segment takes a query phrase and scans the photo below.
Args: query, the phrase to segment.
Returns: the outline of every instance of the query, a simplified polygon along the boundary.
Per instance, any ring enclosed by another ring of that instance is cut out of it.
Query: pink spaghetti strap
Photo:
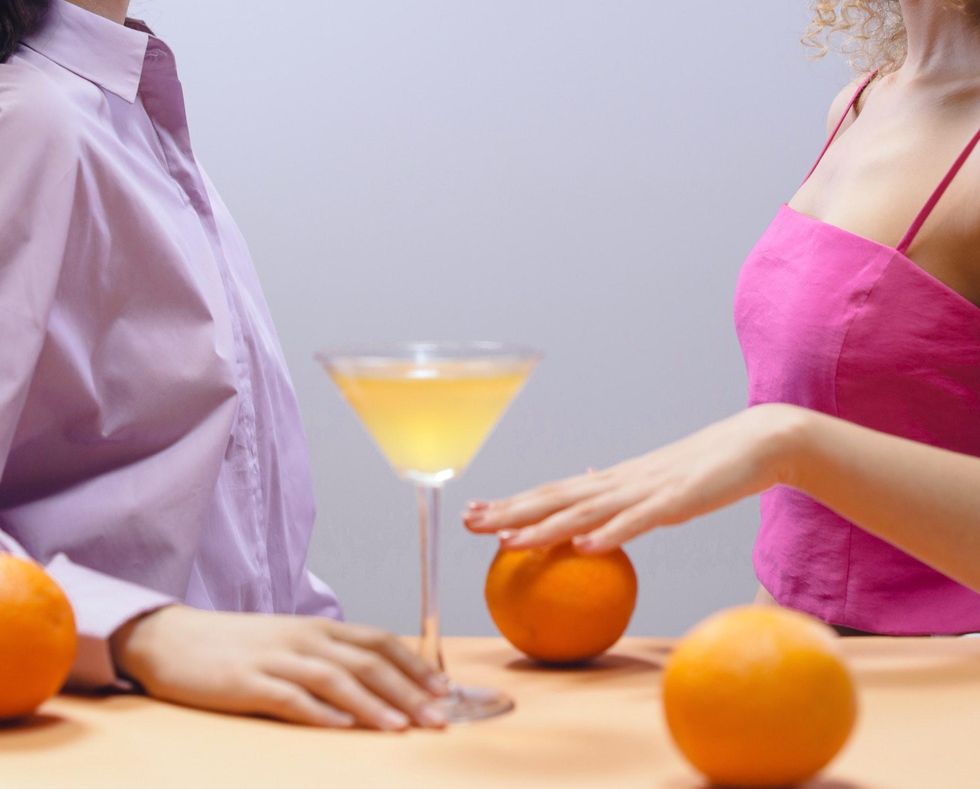
[[[897,251],[905,255],[920,230],[951,183],[980,141],[980,130],[978,130],[951,167],[946,175],[936,188],[920,211],[897,247]]]
[[[807,182],[819,165],[832,144],[835,140],[843,125],[851,111],[853,109],[868,86],[878,74],[878,69],[868,74],[857,89],[848,103],[838,123],[829,136],[823,148],[814,164],[803,180],[803,184]]]

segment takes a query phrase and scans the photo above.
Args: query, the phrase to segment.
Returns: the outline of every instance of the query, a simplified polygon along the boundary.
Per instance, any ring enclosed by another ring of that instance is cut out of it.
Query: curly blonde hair
[[[861,73],[877,69],[883,74],[896,70],[905,59],[907,42],[905,27],[899,0],[812,0],[813,17],[802,42],[814,50],[816,57],[822,57],[830,50],[836,39],[842,39],[836,48],[848,56],[852,66]],[[980,0],[944,0],[946,5],[971,15],[975,21],[980,18]]]

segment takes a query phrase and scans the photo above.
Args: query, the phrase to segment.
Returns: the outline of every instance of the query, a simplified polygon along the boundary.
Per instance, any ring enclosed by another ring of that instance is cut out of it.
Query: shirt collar
[[[141,77],[150,32],[141,21],[128,19],[124,26],[63,0],[54,0],[42,29],[24,38],[22,43],[61,66],[131,103],[135,101]]]

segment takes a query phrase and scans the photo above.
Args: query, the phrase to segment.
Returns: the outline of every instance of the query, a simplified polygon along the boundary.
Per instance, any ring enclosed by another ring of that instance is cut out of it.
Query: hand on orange
[[[302,724],[346,728],[358,724],[383,730],[403,730],[412,724],[437,729],[446,725],[446,717],[436,703],[436,696],[447,693],[445,681],[431,667],[390,634],[372,628],[315,617],[208,612],[173,605],[126,624],[110,639],[114,660],[120,671],[141,684],[151,696],[185,705],[225,712],[264,715]]]
[[[605,552],[654,527],[677,524],[767,489],[783,479],[797,425],[805,418],[806,410],[787,405],[769,404],[750,408],[658,450],[598,472],[592,472],[536,488],[505,500],[491,503],[475,502],[463,516],[466,526],[473,532],[497,533],[504,547],[531,548],[570,540],[581,553]]]

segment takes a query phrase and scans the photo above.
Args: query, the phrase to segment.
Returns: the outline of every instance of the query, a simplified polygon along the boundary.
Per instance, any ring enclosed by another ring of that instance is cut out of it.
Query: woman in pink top
[[[762,493],[761,525],[753,560],[766,597],[821,618],[842,630],[902,635],[956,634],[980,630],[980,152],[972,156],[980,138],[980,2],[823,0],[815,3],[814,36],[833,28],[870,34],[870,73],[842,92],[830,110],[828,143],[802,187],[779,212],[744,264],[736,293],[735,320],[749,375],[749,409],[667,447],[614,467],[542,487],[498,503],[473,503],[463,519],[475,531],[497,533],[505,546],[530,547],[571,539],[582,552],[601,552],[658,526],[677,524],[755,493]]]
[[[404,729],[412,723],[438,728],[447,722],[433,695],[446,692],[443,680],[392,635],[339,621],[340,607],[332,591],[304,567],[314,512],[311,477],[298,409],[283,357],[244,240],[193,153],[172,51],[140,22],[124,19],[129,0],[0,0],[0,549],[33,556],[59,581],[73,603],[81,646],[70,680],[75,686],[101,686],[132,679],[160,698],[218,710],[259,713],[315,725]]]

